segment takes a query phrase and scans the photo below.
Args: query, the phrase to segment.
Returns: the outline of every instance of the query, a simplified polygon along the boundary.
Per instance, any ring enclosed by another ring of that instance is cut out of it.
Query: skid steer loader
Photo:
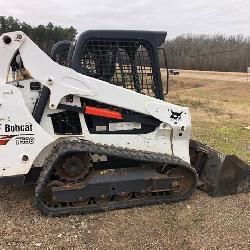
[[[198,142],[190,141],[191,127],[191,116],[188,108],[175,105],[164,101],[164,95],[158,49],[165,40],[166,32],[132,31],[88,31],[81,34],[75,42],[63,41],[55,45],[50,58],[35,45],[24,33],[18,31],[1,35],[0,42],[0,185],[20,185],[30,182],[35,182],[35,206],[47,215],[57,215],[83,213],[153,204],[157,203],[182,201],[190,197],[198,186],[213,196],[219,196],[250,191],[250,167],[235,156],[225,156]]]

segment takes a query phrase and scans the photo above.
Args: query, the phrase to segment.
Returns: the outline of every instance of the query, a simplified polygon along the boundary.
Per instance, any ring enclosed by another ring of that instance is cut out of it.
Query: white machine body
[[[76,135],[72,137],[108,145],[112,145],[126,148],[174,155],[190,163],[189,150],[189,142],[191,130],[191,119],[189,109],[175,105],[113,85],[107,82],[83,75],[69,68],[59,65],[49,57],[22,32],[11,32],[0,36],[0,161],[0,176],[10,176],[27,174],[32,167],[42,167],[44,161],[55,144],[66,137],[71,137],[70,135],[55,135],[49,114],[63,111],[57,108],[59,104],[64,104],[66,95],[74,95],[74,101],[70,105],[79,106],[81,97],[151,116],[162,122],[153,132],[145,134],[90,134],[85,121],[84,114],[80,114],[80,120],[82,128],[82,135]],[[50,99],[39,125],[32,116],[32,111],[39,93],[30,89],[30,84],[33,80],[50,89]],[[15,81],[11,80],[10,63],[18,50],[26,69],[33,78],[24,80]],[[120,124],[111,124],[109,128],[115,130],[122,126],[126,129],[132,129],[140,124],[124,122]],[[11,42],[7,45],[3,39],[5,35],[11,37]],[[171,111],[181,113],[180,117],[173,117]]]

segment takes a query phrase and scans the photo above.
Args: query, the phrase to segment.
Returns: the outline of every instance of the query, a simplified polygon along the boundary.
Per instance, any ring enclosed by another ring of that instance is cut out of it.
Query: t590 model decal
[[[0,146],[2,145],[6,145],[11,139],[15,137],[16,145],[30,144],[34,144],[35,138],[34,139],[34,134],[20,134],[18,135],[0,135]]]

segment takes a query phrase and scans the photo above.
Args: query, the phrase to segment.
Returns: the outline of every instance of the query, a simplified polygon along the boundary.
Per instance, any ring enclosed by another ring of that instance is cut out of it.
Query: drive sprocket
[[[58,163],[56,167],[55,174],[60,180],[64,180],[68,182],[75,182],[83,180],[88,173],[92,165],[91,162],[91,157],[87,154],[70,154],[63,158],[63,160]]]

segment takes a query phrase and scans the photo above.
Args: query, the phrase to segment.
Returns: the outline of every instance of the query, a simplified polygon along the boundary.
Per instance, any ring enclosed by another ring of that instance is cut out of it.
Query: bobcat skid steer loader
[[[191,127],[191,119],[189,109],[163,101],[164,97],[158,55],[158,47],[165,41],[166,33],[162,32],[130,31],[86,31],[73,43],[66,41],[58,43],[52,50],[52,60],[43,52],[23,33],[18,31],[4,34],[0,38],[0,185],[19,185],[29,182],[35,182],[35,206],[47,215],[56,215],[94,212],[109,209],[125,208],[165,202],[174,202],[188,199],[196,189],[197,184],[211,195],[218,196],[250,191],[250,167],[235,156],[225,156],[195,141],[190,141]]]

